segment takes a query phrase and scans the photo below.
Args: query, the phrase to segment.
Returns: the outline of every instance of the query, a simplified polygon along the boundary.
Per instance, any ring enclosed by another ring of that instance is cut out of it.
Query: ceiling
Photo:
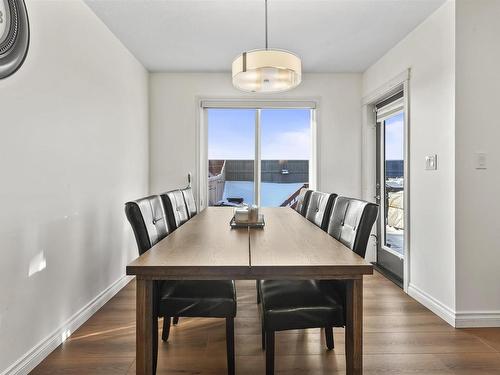
[[[92,10],[139,60],[150,71],[194,72],[229,71],[233,59],[243,51],[264,47],[264,0],[85,0]],[[269,0],[269,46],[292,51],[301,56],[303,63],[303,70],[307,72],[362,72],[411,31],[441,5],[446,0]]]

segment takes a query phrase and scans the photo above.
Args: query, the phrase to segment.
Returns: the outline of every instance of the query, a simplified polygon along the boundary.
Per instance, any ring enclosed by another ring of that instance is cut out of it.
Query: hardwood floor
[[[500,329],[454,329],[417,302],[406,295],[392,283],[376,272],[373,276],[365,276],[364,303],[364,374],[471,374],[500,374]],[[34,370],[33,374],[135,374],[135,282],[131,282],[48,357]],[[226,374],[225,337],[225,323],[223,319],[194,319],[182,318],[178,326],[172,326],[168,343],[159,342],[158,374]],[[288,331],[276,334],[276,373],[289,375],[345,373],[344,342],[343,329],[334,329],[335,350],[327,352],[323,334],[319,329],[304,331]],[[265,374],[264,352],[260,349],[260,328],[255,291],[255,281],[241,281],[237,283],[238,303],[238,314],[235,320],[236,374]]]

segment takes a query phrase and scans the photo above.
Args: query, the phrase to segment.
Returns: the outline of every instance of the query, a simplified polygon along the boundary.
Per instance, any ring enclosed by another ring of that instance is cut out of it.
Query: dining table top
[[[146,279],[282,279],[290,278],[299,279],[327,279],[360,278],[363,274],[373,274],[373,266],[320,228],[306,219],[293,209],[287,207],[271,208],[261,208],[266,225],[262,228],[231,228],[229,224],[233,214],[233,209],[229,207],[208,207],[173,232],[127,266],[127,274]]]

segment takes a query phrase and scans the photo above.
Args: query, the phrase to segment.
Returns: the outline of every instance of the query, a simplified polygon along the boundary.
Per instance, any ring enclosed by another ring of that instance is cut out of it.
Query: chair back
[[[161,198],[163,202],[168,220],[170,227],[174,230],[182,225],[189,219],[188,212],[184,198],[181,190],[174,190],[161,194]]]
[[[373,226],[378,216],[378,205],[357,199],[340,196],[335,201],[328,225],[327,232],[332,236],[341,242],[363,258],[365,257],[368,240]]]
[[[186,205],[189,218],[190,218],[194,217],[197,213],[196,201],[195,200],[192,188],[191,187],[187,187],[181,190]]]
[[[125,211],[127,218],[131,225],[135,236],[140,256],[141,255],[170,233],[170,228],[167,220],[166,215],[160,196],[156,195],[151,196],[128,202],[125,205]]]
[[[306,211],[312,191],[305,188],[302,188],[297,198],[297,202],[294,209],[303,216],[305,216]]]
[[[312,222],[322,229],[326,230],[330,213],[333,203],[337,196],[336,194],[325,193],[318,191],[312,191],[309,198],[307,207],[305,211],[305,218]]]

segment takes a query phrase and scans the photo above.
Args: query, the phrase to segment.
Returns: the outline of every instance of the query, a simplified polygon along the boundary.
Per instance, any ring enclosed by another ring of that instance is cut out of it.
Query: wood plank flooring
[[[471,375],[500,374],[500,329],[454,329],[417,302],[410,298],[391,282],[379,274],[365,277],[364,302],[364,374],[448,374]],[[135,374],[135,282],[133,281],[102,308],[34,370],[32,374]],[[158,374],[226,374],[225,324],[223,319],[194,319],[182,318],[178,326],[172,327],[169,342],[159,342]],[[318,328],[304,331],[289,331],[276,334],[276,373],[293,375],[316,374],[345,374],[344,341],[343,329],[334,329],[335,350],[327,352],[323,333]],[[255,281],[238,281],[237,285],[238,301],[238,313],[235,323],[236,374],[265,374],[265,357],[260,348],[260,328],[255,291]]]

